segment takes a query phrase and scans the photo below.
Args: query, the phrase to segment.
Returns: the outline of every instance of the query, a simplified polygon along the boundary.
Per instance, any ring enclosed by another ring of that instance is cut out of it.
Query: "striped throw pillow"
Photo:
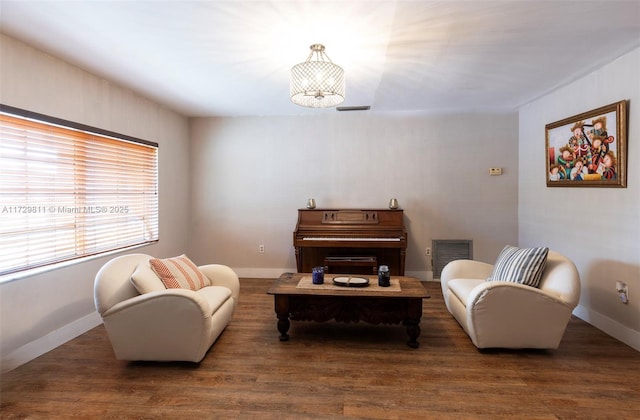
[[[177,257],[164,259],[158,259],[154,258],[149,260],[151,267],[160,278],[166,288],[182,288],[186,289],[197,290],[210,285],[210,281],[185,254]]]
[[[520,248],[506,245],[499,255],[497,259],[492,272],[486,281],[494,281],[513,282],[538,288],[546,262],[549,249],[547,247],[525,248]]]

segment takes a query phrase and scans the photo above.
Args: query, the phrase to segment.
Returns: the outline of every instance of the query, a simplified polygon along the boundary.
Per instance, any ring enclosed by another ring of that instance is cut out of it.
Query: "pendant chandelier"
[[[306,107],[315,108],[322,108],[333,107],[343,102],[345,97],[345,87],[344,70],[339,66],[333,63],[326,54],[324,45],[320,44],[314,44],[309,47],[311,51],[305,62],[293,66],[291,70],[290,91],[291,101],[296,104]]]

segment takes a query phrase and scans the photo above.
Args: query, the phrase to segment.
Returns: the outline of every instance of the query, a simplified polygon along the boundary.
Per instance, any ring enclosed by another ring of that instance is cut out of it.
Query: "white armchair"
[[[444,267],[441,273],[441,285],[446,307],[470,337],[474,345],[479,348],[527,348],[556,349],[559,345],[573,310],[578,305],[580,294],[580,281],[578,272],[572,261],[557,252],[549,251],[545,268],[538,288],[510,282],[485,280],[492,273],[493,265],[477,261],[467,260],[452,261]]]
[[[140,294],[130,279],[138,267],[148,268],[151,256],[142,254],[131,254],[118,257],[105,264],[96,275],[94,287],[94,299],[97,311],[101,316],[117,359],[123,360],[178,361],[199,362],[230,321],[234,312],[239,294],[239,281],[237,275],[229,267],[215,264],[198,267],[212,284],[196,291],[185,289],[167,289],[163,286],[147,293]]]

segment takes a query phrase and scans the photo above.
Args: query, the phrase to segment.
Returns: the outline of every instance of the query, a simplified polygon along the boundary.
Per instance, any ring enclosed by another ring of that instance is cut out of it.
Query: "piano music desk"
[[[333,319],[340,322],[356,322],[361,321],[373,324],[404,324],[409,337],[408,345],[416,349],[419,345],[417,340],[420,334],[420,322],[422,315],[422,300],[429,297],[428,292],[417,278],[392,276],[392,279],[399,279],[400,291],[386,291],[376,287],[312,288],[303,288],[297,287],[302,277],[312,275],[308,273],[285,273],[268,289],[267,294],[274,295],[274,302],[280,341],[287,341],[289,337],[290,320],[322,322]],[[361,275],[371,281],[377,283],[377,276]],[[325,275],[325,283],[330,282],[335,275]]]

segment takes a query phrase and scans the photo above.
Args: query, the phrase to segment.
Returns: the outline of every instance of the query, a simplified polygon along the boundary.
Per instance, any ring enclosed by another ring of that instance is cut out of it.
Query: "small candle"
[[[314,267],[312,270],[312,283],[315,284],[323,284],[324,282],[324,267]]]
[[[378,278],[378,282],[379,286],[384,287],[389,287],[390,285],[390,274],[388,266],[384,265],[379,266]]]

